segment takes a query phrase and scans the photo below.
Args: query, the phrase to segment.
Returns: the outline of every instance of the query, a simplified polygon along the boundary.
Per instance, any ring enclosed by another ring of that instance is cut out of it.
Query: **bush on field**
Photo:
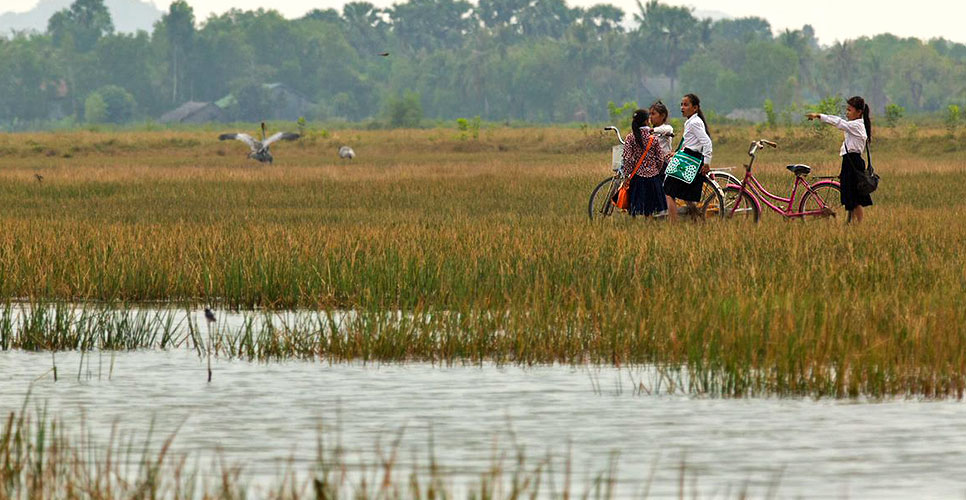
[[[905,109],[901,106],[897,104],[888,104],[885,109],[885,119],[887,126],[891,127],[895,127],[898,123],[900,119],[904,116]]]
[[[950,133],[954,132],[959,126],[961,119],[961,114],[959,105],[952,104],[947,107],[946,113],[944,121],[945,125],[947,129]]]
[[[634,110],[639,109],[636,101],[625,102],[622,106],[617,106],[613,101],[609,101],[607,105],[610,124],[617,126],[621,130],[630,129]]]

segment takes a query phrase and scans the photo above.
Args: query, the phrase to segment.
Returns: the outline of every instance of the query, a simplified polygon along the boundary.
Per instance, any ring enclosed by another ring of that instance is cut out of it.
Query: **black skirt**
[[[636,176],[632,178],[629,186],[630,208],[630,215],[635,216],[640,215],[649,216],[653,214],[667,209],[667,205],[659,174],[651,177]]]
[[[842,157],[842,163],[840,175],[841,195],[841,201],[844,206],[849,212],[858,206],[871,206],[873,203],[870,195],[858,193],[857,184],[857,178],[859,174],[864,172],[866,167],[865,162],[860,153],[848,153]]]
[[[704,176],[699,173],[695,177],[691,183],[686,183],[676,178],[667,176],[664,181],[663,187],[666,195],[676,199],[693,202],[701,201],[702,187]],[[703,156],[701,153],[685,148],[685,152],[694,157],[699,158]]]

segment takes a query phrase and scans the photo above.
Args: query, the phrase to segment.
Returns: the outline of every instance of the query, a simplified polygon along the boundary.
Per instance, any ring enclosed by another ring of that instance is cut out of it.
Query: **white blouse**
[[[712,142],[706,130],[704,123],[700,117],[695,113],[685,122],[683,138],[683,147],[698,152],[702,154],[706,165],[710,165],[712,158]]]
[[[673,152],[672,146],[673,128],[670,124],[665,123],[665,124],[653,128],[652,131],[656,136],[656,140],[661,141],[662,146],[664,147],[664,151]]]
[[[834,126],[844,131],[844,140],[840,150],[840,155],[843,156],[848,152],[861,154],[864,151],[868,137],[866,131],[863,119],[861,118],[849,121],[839,117],[830,115],[820,114],[819,116],[821,121]]]

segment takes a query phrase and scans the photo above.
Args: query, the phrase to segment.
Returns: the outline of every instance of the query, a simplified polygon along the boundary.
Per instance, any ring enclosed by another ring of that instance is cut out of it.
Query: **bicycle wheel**
[[[760,207],[752,194],[747,191],[741,191],[740,186],[731,184],[724,188],[724,195],[725,203],[724,217],[729,219],[757,223],[760,221]]]
[[[803,220],[809,217],[818,217],[823,218],[844,216],[845,212],[841,202],[841,190],[838,182],[831,180],[823,180],[811,185],[811,190],[808,190],[804,193],[799,206],[799,212],[823,211],[822,214],[803,217]]]
[[[722,214],[721,208],[723,196],[719,196],[720,188],[714,182],[707,178],[702,181],[702,189],[700,201],[694,202],[687,202],[676,198],[674,207],[669,206],[669,210],[674,209],[679,216],[688,217],[695,219],[704,219],[718,217]]]
[[[724,199],[720,187],[708,177],[704,177],[702,184],[702,188],[701,201],[696,204],[697,212],[695,215],[698,219],[719,218],[723,216]]]
[[[720,189],[724,190],[724,188],[730,184],[740,185],[742,181],[732,174],[726,171],[711,170],[714,177],[714,181],[717,183]]]
[[[610,216],[616,208],[611,201],[613,196],[621,185],[617,177],[609,177],[598,184],[591,194],[588,205],[588,217],[592,220],[596,217],[598,218]]]

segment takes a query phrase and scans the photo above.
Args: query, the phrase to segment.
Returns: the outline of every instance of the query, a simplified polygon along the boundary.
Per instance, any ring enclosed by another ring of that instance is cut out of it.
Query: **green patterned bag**
[[[685,183],[689,184],[693,182],[703,162],[703,158],[696,158],[688,154],[682,149],[675,153],[669,161],[666,170],[666,175],[680,180]]]

